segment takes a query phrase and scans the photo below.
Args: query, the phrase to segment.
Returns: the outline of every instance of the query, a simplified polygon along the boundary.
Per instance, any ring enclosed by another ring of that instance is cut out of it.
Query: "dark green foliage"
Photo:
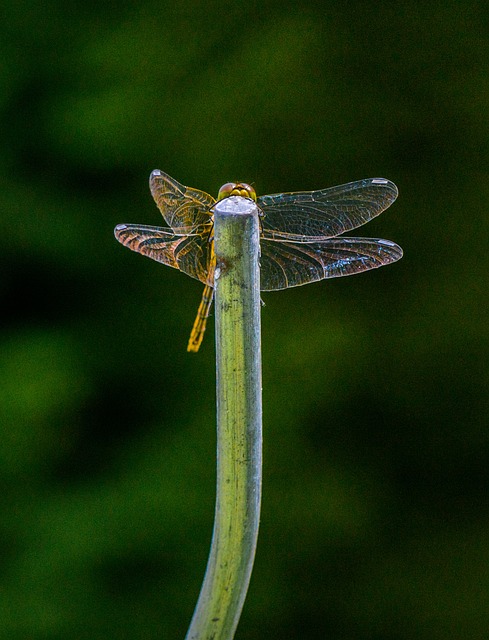
[[[4,7],[0,24],[0,104],[2,124],[0,163],[1,296],[0,377],[0,639],[75,640],[184,638],[205,569],[213,517],[215,458],[215,378],[212,321],[199,355],[187,355],[186,344],[202,290],[200,283],[121,248],[111,235],[115,223],[162,224],[146,183],[151,169],[161,168],[181,182],[217,195],[220,184],[234,179],[253,183],[258,194],[319,188],[366,177],[383,176],[397,183],[401,195],[393,207],[357,234],[392,239],[406,250],[402,262],[378,271],[263,296],[264,408],[264,501],[257,559],[238,639],[361,640],[481,640],[489,627],[489,426],[487,293],[488,289],[489,13],[485,3],[301,3],[69,3],[27,1]]]

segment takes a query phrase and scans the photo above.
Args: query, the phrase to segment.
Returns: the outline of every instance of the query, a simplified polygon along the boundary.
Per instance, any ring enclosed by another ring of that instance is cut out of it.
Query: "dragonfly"
[[[398,191],[395,183],[383,178],[365,179],[320,190],[274,194],[257,197],[255,189],[245,182],[226,183],[219,190],[217,200],[206,192],[182,185],[159,169],[150,174],[150,191],[168,227],[149,226],[136,224],[118,224],[114,231],[116,239],[126,247],[156,261],[175,268],[202,282],[205,286],[187,347],[188,352],[197,352],[202,342],[213,299],[216,264],[213,234],[213,209],[216,203],[224,198],[235,196],[246,198],[256,203],[260,219],[260,290],[265,291],[280,290],[330,278],[356,274],[392,263],[403,257],[402,249],[394,242],[378,238],[346,237],[342,234],[363,225],[389,207],[397,199]]]

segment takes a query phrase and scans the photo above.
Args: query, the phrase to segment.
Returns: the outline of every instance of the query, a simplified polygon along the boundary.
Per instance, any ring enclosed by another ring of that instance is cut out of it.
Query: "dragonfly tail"
[[[190,336],[187,348],[187,351],[197,353],[202,342],[213,299],[213,289],[210,285],[206,285],[201,300]]]

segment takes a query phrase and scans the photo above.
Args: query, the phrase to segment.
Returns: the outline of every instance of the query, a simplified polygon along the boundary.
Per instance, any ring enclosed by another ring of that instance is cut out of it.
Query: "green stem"
[[[248,588],[255,553],[258,530],[261,493],[262,440],[260,317],[259,252],[259,225],[256,205],[249,200],[238,197],[228,197],[218,203],[214,211],[214,237],[217,262],[215,289],[216,321],[217,410],[217,492],[214,528],[211,549],[203,585],[186,640],[233,640]]]

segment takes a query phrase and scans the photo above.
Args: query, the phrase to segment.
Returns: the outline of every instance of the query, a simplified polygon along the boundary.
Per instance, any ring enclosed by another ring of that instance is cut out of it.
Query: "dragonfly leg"
[[[206,285],[201,300],[190,336],[187,348],[187,352],[198,352],[199,349],[202,342],[213,299],[214,290],[210,285]]]

